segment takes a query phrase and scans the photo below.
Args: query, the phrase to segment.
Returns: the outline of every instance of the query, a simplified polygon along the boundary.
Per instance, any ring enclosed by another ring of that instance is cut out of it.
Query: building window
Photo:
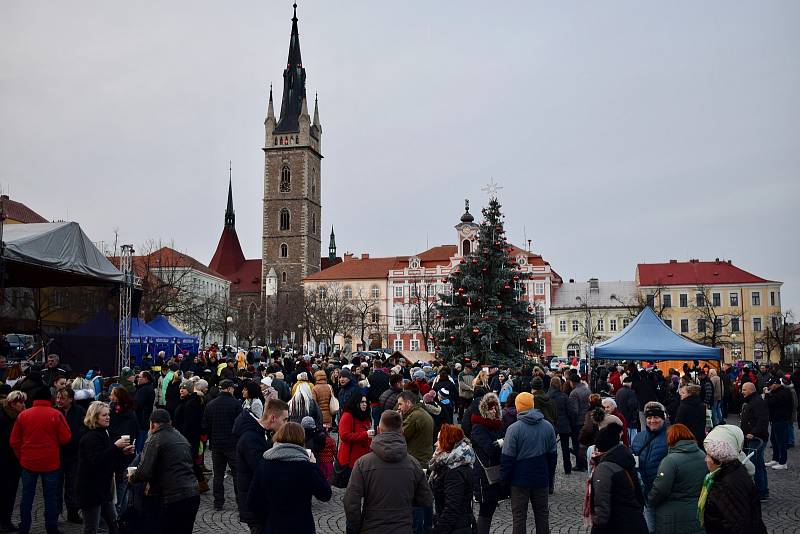
[[[630,323],[630,319],[628,318],[624,318],[622,323],[623,329],[628,327],[628,326]]]
[[[696,306],[699,307],[704,307],[705,305],[705,295],[702,293],[697,293],[696,296]]]
[[[700,333],[704,333],[706,330],[706,322],[705,318],[701,318],[697,319],[697,332]]]
[[[401,339],[397,339],[395,340],[394,341],[394,350],[397,351],[403,351],[403,340]]]
[[[671,294],[666,294],[662,295],[662,306],[665,308],[670,308],[672,304],[671,301]]]
[[[739,332],[740,330],[740,325],[739,318],[737,317],[732,317],[731,319],[730,326],[731,332]]]
[[[280,257],[283,258],[288,258],[288,246],[285,242],[280,245]]]
[[[649,294],[647,295],[646,296],[646,306],[652,308],[654,307],[655,298],[655,294]]]
[[[320,287],[318,290],[318,295],[320,299],[325,299],[326,295],[326,288],[324,287]]]
[[[380,322],[380,315],[379,311],[375,310],[371,311],[371,322],[376,324]]]
[[[371,297],[375,299],[379,298],[380,296],[380,290],[378,286],[372,286],[371,289]]]
[[[344,288],[344,294],[345,298],[350,299],[354,298],[353,297],[353,291],[352,287],[348,286]]]
[[[762,329],[762,321],[760,317],[755,317],[752,319],[753,323],[753,331],[756,332],[760,332]]]
[[[401,285],[395,285],[394,288],[394,297],[397,298],[402,298],[403,296],[403,286]]]
[[[316,235],[316,214],[312,212],[311,217],[311,225],[310,232],[312,235]]]
[[[397,308],[394,313],[395,313],[395,325],[398,326],[403,326],[404,324],[404,316],[403,311],[401,308]]]
[[[688,307],[688,295],[686,294],[680,294],[679,297],[679,304],[681,308],[684,308]]]
[[[777,296],[775,291],[770,291],[770,306],[776,306],[777,304]]]
[[[572,331],[573,333],[577,333],[579,330],[579,321],[575,319],[573,319],[572,322]]]
[[[417,287],[416,283],[413,283],[409,286],[410,290],[410,296],[412,297],[416,297],[417,295]]]
[[[413,351],[419,351],[419,340],[417,339],[413,339],[411,340],[410,341],[410,350]]]
[[[664,321],[665,325],[672,329],[672,320],[670,319],[665,319]]]
[[[722,322],[722,318],[718,317],[717,316],[714,320],[714,332],[717,333],[721,333],[723,324]]]
[[[610,319],[609,324],[609,330],[613,332],[616,332],[617,330],[617,320],[615,319]]]
[[[538,282],[534,282],[534,294],[537,295],[544,295],[545,293],[545,284],[544,282],[540,282],[536,281]]]
[[[771,318],[771,322],[772,330],[777,332],[780,327],[779,318],[778,316],[772,316]]]
[[[287,282],[287,274],[284,270],[284,272],[282,272],[282,282]]]
[[[427,344],[427,352],[432,353],[436,352],[435,351],[435,346],[433,341],[432,340],[428,340],[426,346]]]
[[[680,322],[680,332],[683,333],[688,333],[689,331],[689,320],[687,319],[681,319]]]
[[[413,308],[411,309],[410,318],[410,322],[412,326],[418,326],[420,323],[420,313],[418,309],[417,308]]]
[[[755,306],[760,306],[760,292],[756,291],[755,291],[751,293],[752,305]]]
[[[426,296],[431,297],[435,297],[436,295],[436,285],[434,284],[428,284],[427,288],[427,292]]]
[[[566,320],[560,320],[559,323],[559,332],[564,333],[566,333],[567,329],[567,324]]]
[[[464,240],[462,243],[462,251],[463,251],[462,255],[465,256],[469,255],[471,251],[471,242],[468,240]]]
[[[289,230],[290,226],[290,213],[287,208],[283,208],[280,212],[280,230],[285,231]]]
[[[597,322],[597,331],[599,332],[603,332],[604,330],[604,320],[602,319],[598,319]]]
[[[721,306],[721,294],[719,293],[712,293],[712,305],[713,307],[717,307]]]
[[[291,188],[291,174],[290,170],[288,166],[284,166],[281,171],[280,188],[280,192],[290,192]]]
[[[738,293],[731,292],[729,295],[730,306],[733,307],[738,307],[739,305],[739,297]]]

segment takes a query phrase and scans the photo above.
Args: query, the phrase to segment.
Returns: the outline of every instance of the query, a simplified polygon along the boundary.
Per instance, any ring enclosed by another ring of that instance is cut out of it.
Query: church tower
[[[321,238],[321,141],[322,129],[319,120],[318,102],[315,96],[313,120],[309,114],[306,87],[306,71],[302,63],[295,3],[291,30],[287,66],[283,73],[283,89],[279,117],[275,116],[271,86],[265,125],[265,151],[262,271],[262,280],[266,281],[272,269],[277,277],[276,316],[284,322],[283,331],[295,330],[302,310],[302,278],[320,270]],[[263,292],[269,289],[262,285]]]

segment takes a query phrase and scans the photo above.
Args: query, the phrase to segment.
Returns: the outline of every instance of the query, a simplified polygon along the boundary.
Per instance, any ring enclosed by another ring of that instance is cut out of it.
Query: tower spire
[[[329,261],[331,265],[335,262],[336,258],[336,249],[335,238],[334,227],[332,226],[329,243]]]
[[[268,106],[267,119],[274,118],[273,94],[272,89],[272,84],[270,84],[269,97]]]
[[[225,214],[225,227],[235,227],[235,215],[233,206],[232,187],[232,163],[229,159],[229,186],[227,202],[227,206]]]
[[[315,92],[314,116],[313,117],[313,126],[320,128],[319,116],[318,107],[318,96]]]
[[[275,133],[294,133],[299,131],[299,118],[306,95],[305,81],[306,75],[302,62],[299,39],[298,20],[296,14],[296,4],[294,4],[294,15],[292,19],[292,24],[286,69],[283,74],[283,92],[279,119]]]

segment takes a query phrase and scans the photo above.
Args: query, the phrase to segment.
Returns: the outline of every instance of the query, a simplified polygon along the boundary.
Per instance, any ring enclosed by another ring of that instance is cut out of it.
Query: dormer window
[[[412,269],[419,269],[420,267],[420,260],[417,258],[412,258],[409,263],[409,267]]]

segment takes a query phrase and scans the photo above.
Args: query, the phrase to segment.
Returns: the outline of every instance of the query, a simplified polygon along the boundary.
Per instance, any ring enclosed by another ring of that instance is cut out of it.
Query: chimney
[[[0,200],[7,201],[5,200],[9,200],[9,196],[7,194],[4,194],[0,195]]]
[[[715,263],[719,264],[720,262],[720,258],[716,258],[715,261]]]
[[[589,286],[590,292],[594,293],[598,293],[599,291],[599,280],[596,278],[590,278],[589,281]]]
[[[570,278],[569,281],[569,283],[574,283],[574,279]]]
[[[728,262],[727,263],[730,265],[732,262],[730,259],[726,261]]]
[[[677,259],[670,259],[669,262],[671,264],[676,264],[678,263]]]
[[[353,253],[349,252],[346,252],[343,256],[343,262],[347,262],[352,260],[353,258]]]
[[[370,258],[369,253],[362,253],[361,255],[361,259],[364,260],[366,260]]]

